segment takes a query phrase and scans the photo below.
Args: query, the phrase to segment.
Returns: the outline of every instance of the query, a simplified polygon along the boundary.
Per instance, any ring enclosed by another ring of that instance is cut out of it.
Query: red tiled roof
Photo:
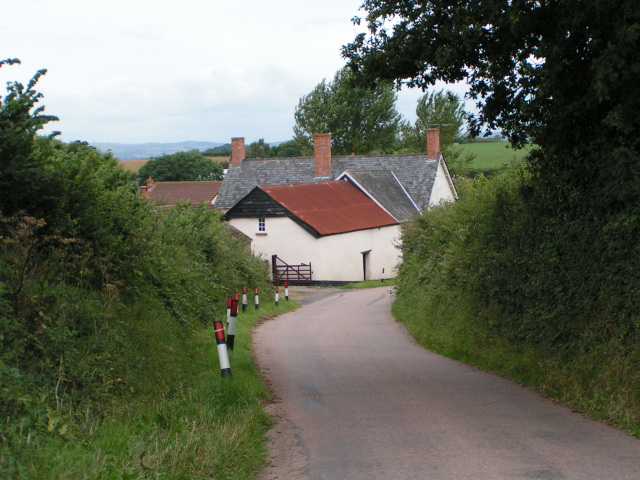
[[[179,202],[191,201],[193,203],[198,203],[203,202],[210,203],[215,196],[217,195],[222,183],[221,181],[182,181],[180,182],[157,182],[153,188],[148,193],[146,198],[162,205],[174,205]]]
[[[398,222],[352,184],[346,181],[327,181],[310,183],[283,185],[260,186],[259,188],[301,220],[311,226],[321,235],[326,235],[342,233],[398,224]]]

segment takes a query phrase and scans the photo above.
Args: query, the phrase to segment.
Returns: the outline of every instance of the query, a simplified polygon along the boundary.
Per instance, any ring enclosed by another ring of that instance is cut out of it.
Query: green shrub
[[[588,214],[559,217],[555,211],[546,211],[534,202],[538,196],[530,191],[536,180],[524,169],[513,169],[488,179],[481,177],[460,185],[460,202],[433,208],[402,227],[403,263],[400,268],[394,312],[420,342],[441,353],[510,375],[517,380],[535,386],[545,393],[569,402],[583,410],[635,430],[640,424],[640,379],[634,367],[640,357],[638,344],[639,310],[637,290],[640,286],[638,257],[628,253],[639,249],[633,218],[618,213],[596,218]]]

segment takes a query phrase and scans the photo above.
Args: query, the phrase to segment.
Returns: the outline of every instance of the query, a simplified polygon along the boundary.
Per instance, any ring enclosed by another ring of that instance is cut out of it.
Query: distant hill
[[[202,152],[208,149],[219,147],[224,145],[224,143],[216,142],[190,141],[175,143],[155,143],[133,144],[111,143],[91,143],[92,146],[103,152],[110,150],[117,159],[122,160],[129,160],[146,159],[174,153],[194,150],[198,150]]]

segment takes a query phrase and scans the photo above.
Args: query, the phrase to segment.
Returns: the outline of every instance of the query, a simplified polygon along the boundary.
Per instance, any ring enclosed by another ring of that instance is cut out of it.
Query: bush
[[[633,366],[640,356],[638,332],[640,319],[637,293],[640,281],[637,257],[628,254],[638,249],[635,221],[629,216],[614,214],[595,218],[589,214],[559,217],[555,211],[544,212],[531,190],[535,179],[523,168],[496,175],[490,181],[482,177],[460,186],[460,202],[434,208],[403,226],[402,240],[404,261],[399,270],[397,296],[394,311],[421,343],[450,356],[502,372],[593,414],[637,430],[640,423],[640,380]]]

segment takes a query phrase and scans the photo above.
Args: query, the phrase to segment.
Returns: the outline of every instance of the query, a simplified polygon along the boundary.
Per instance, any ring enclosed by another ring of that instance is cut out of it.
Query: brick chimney
[[[437,155],[440,151],[440,132],[439,128],[429,128],[426,133],[427,151],[427,158],[430,160],[435,160],[437,157]]]
[[[139,188],[141,188],[142,196],[145,197],[147,196],[148,191],[148,187],[145,185],[144,185]]]
[[[155,186],[155,182],[153,178],[149,176],[146,183],[147,191],[151,191],[154,187]]]
[[[244,137],[236,137],[231,139],[231,165],[239,165],[244,160],[246,156],[245,147],[245,141]]]
[[[314,142],[314,155],[315,177],[324,177],[329,176],[332,167],[331,148],[331,133],[325,133],[323,134],[314,134],[313,140]]]

